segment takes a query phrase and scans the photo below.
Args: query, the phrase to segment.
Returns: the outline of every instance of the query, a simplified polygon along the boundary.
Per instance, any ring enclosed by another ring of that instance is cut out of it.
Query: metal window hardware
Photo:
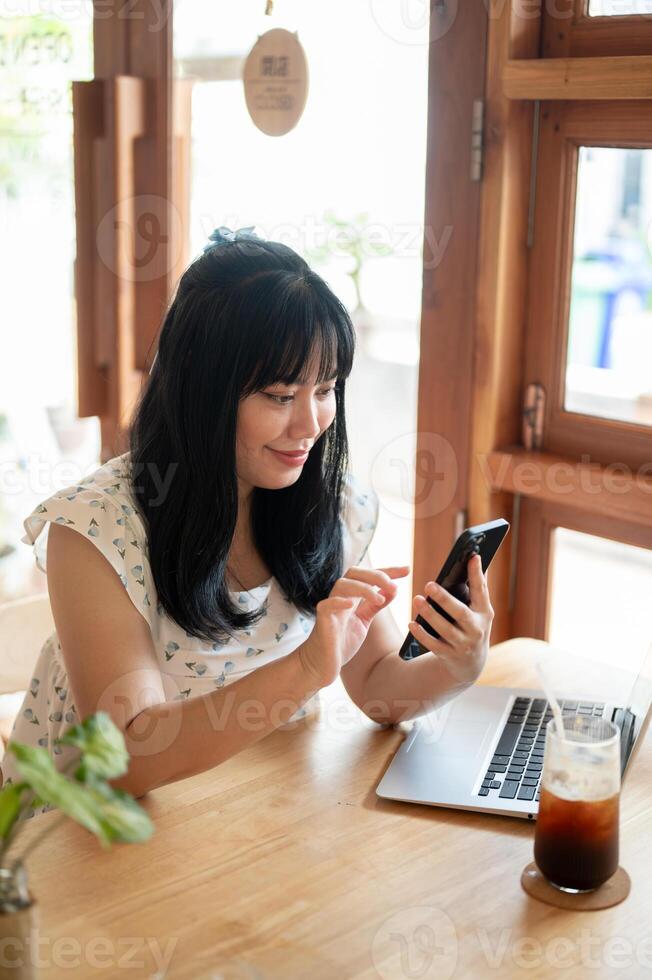
[[[484,122],[484,100],[477,99],[473,101],[471,136],[471,181],[476,182],[482,180],[483,150]]]
[[[545,411],[545,390],[540,383],[531,383],[526,387],[522,415],[522,442],[525,450],[537,450],[542,448]]]

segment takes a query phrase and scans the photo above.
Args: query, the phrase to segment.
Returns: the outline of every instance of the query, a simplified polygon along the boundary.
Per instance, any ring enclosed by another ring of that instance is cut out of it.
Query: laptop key
[[[518,781],[510,780],[506,780],[503,784],[498,798],[504,798],[513,799],[516,795],[519,785]]]
[[[489,788],[484,786],[480,788],[479,793],[478,795],[483,796],[487,796],[489,793]]]
[[[525,775],[523,778],[522,783],[524,785],[536,786],[539,782],[538,778],[530,776]]]
[[[500,755],[494,754],[492,761],[498,764],[507,764],[509,761],[509,755]]]
[[[499,789],[501,785],[500,781],[495,780],[490,783],[490,789]]]
[[[498,765],[494,764],[491,764],[491,770],[494,772],[500,772],[504,773],[507,769],[507,765],[503,764]]]
[[[507,723],[504,728],[494,754],[497,755],[511,755],[517,739],[520,733],[520,725]]]
[[[521,788],[518,794],[518,800],[533,800],[535,793],[535,787],[526,785]]]

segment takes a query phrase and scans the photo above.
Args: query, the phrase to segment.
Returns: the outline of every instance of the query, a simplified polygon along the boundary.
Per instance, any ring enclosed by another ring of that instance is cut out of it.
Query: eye
[[[294,399],[294,395],[277,395],[266,392],[264,394],[270,399],[278,404],[286,404]],[[323,398],[328,397],[330,393],[335,391],[335,385],[328,388],[322,389],[317,394]]]
[[[265,393],[266,397],[267,397],[278,404],[285,404],[293,399],[293,396],[278,396],[273,394]]]

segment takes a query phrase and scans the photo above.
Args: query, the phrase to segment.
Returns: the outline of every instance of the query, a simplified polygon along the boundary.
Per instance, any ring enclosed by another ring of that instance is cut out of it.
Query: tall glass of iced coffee
[[[547,724],[541,794],[535,834],[534,857],[539,870],[552,885],[564,891],[573,893],[589,891],[599,887],[617,871],[619,856],[620,732],[616,725],[600,717],[572,715],[564,717],[564,739],[559,737],[554,719]]]

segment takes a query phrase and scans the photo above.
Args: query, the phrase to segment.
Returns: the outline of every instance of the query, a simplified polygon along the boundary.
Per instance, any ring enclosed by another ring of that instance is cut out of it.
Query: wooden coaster
[[[595,890],[574,894],[562,891],[549,883],[541,873],[535,863],[531,862],[524,869],[521,876],[521,885],[530,896],[538,900],[559,908],[577,910],[599,910],[619,904],[628,896],[631,886],[631,881],[627,872],[620,866],[611,878]]]

